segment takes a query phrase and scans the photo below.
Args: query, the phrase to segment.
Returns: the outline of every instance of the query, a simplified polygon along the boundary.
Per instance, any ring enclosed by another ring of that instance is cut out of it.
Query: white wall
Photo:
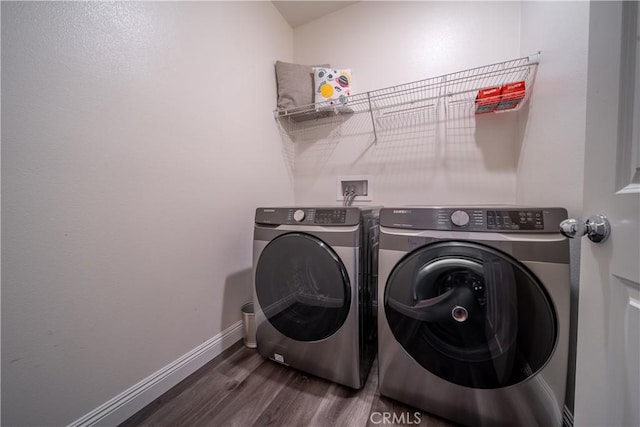
[[[517,185],[518,203],[537,205],[543,204],[567,207],[570,215],[580,215],[582,207],[582,196],[586,111],[586,92],[589,2],[522,2],[521,47],[523,51],[542,50],[541,63],[538,69],[533,97],[531,99],[518,168]]]
[[[257,205],[293,203],[293,191],[286,158],[271,112],[275,104],[274,59],[293,60],[292,31],[270,2],[148,3],[2,2],[2,425],[63,425],[73,421],[240,320],[239,305],[251,297],[251,248],[254,210]]]
[[[567,208],[570,217],[582,218],[584,154],[585,148],[588,43],[589,27],[589,2],[523,2],[522,7],[521,32],[521,45],[523,50],[542,50],[542,56],[536,80],[534,95],[529,104],[528,118],[525,123],[524,136],[517,174],[517,203],[527,205],[561,206]],[[571,325],[569,373],[566,404],[573,410],[574,395],[577,316],[579,289],[580,239],[573,239],[571,243]]]
[[[521,140],[517,125],[517,112],[490,117],[486,116],[444,124],[433,121],[404,134],[395,129],[384,133],[373,146],[367,115],[352,118],[348,124],[350,137],[339,139],[333,134],[319,140],[303,140],[295,143],[295,199],[298,204],[336,204],[335,178],[339,175],[372,175],[373,205],[516,203],[516,172]],[[515,2],[361,2],[294,29],[294,57],[296,62],[311,64],[324,63],[352,69],[354,92],[365,92],[520,57],[520,4]]]

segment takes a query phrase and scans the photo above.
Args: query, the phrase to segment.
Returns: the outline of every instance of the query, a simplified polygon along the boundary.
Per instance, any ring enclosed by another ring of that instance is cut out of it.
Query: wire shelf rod
[[[540,52],[529,56],[474,68],[348,96],[344,104],[333,101],[326,101],[286,110],[275,109],[274,116],[278,119],[286,118],[290,124],[290,132],[297,132],[326,125],[335,126],[346,121],[351,114],[368,113],[373,124],[374,142],[378,140],[375,121],[383,120],[391,126],[398,127],[407,122],[427,122],[438,116],[438,110],[444,108],[445,118],[449,108],[458,110],[464,104],[464,115],[475,115],[474,103],[478,91],[486,88],[503,86],[509,83],[524,81],[526,89],[525,96],[520,106],[528,99],[535,79],[536,70],[539,63]],[[500,112],[514,111],[516,108]]]

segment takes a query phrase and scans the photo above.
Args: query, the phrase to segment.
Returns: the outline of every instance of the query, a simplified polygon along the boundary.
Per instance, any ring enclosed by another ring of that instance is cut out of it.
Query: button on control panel
[[[347,212],[346,209],[341,209],[338,208],[334,209],[316,209],[314,224],[344,224],[346,220],[346,216]]]
[[[495,210],[489,210],[486,212],[487,216],[487,228],[490,230],[544,230],[544,219],[543,212],[539,210],[503,210],[499,211]]]

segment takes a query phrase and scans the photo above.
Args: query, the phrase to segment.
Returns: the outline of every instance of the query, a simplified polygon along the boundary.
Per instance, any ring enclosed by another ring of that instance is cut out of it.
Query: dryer
[[[254,295],[257,349],[262,356],[320,377],[357,389],[364,385],[376,351],[376,319],[373,306],[375,301],[377,262],[378,210],[347,207],[279,207],[256,209],[253,250]]]
[[[570,292],[569,247],[567,239],[559,233],[559,223],[568,217],[565,208],[506,207],[417,207],[383,208],[380,213],[379,270],[379,388],[381,394],[459,423],[474,426],[560,426],[562,422],[568,357]]]

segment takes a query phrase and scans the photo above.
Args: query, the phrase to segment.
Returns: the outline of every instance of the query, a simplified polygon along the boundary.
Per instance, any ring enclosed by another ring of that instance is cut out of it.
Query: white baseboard
[[[241,320],[194,349],[113,398],[69,425],[68,427],[80,427],[100,425],[109,426],[114,426],[123,422],[191,374],[203,366],[243,337],[243,326]]]

